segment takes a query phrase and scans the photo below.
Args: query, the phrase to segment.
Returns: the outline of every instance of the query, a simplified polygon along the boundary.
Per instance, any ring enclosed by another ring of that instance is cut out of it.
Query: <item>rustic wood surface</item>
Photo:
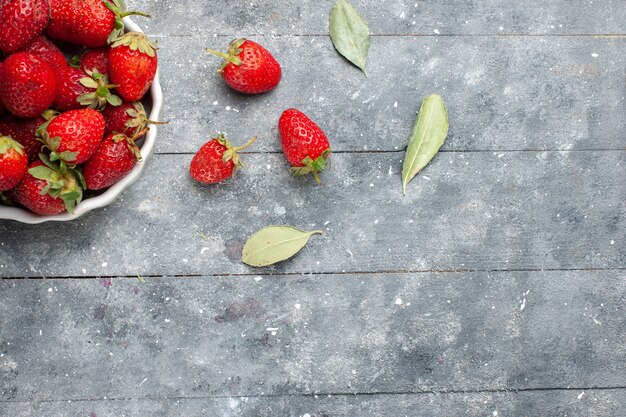
[[[328,36],[328,15],[333,1],[129,1],[129,7],[152,13],[152,21],[135,20],[159,41],[162,82],[167,99],[156,152],[141,179],[114,204],[71,223],[30,226],[0,220],[0,415],[16,417],[237,416],[351,417],[356,416],[626,416],[626,9],[622,0],[482,1],[352,1],[369,23],[373,35],[367,78],[336,54]],[[266,45],[283,65],[284,77],[278,90],[255,98],[231,92],[215,74],[219,62],[203,48],[224,49],[233,37],[248,36]],[[276,121],[286,107],[299,107],[325,128],[335,152],[321,187],[310,179],[293,179],[279,148]],[[433,91],[442,94],[450,111],[451,134],[441,154],[410,184],[407,197],[401,194],[400,175],[406,142],[422,98]],[[243,156],[247,168],[235,179],[216,187],[200,187],[188,177],[187,167],[196,149],[218,131],[225,131],[237,143],[257,134],[261,140]],[[251,233],[272,223],[324,230],[292,261],[259,271],[240,263],[241,247]]]

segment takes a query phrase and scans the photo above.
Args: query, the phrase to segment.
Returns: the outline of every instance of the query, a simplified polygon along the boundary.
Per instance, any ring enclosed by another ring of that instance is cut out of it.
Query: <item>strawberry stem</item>
[[[128,11],[130,12],[125,12],[120,14],[121,19],[122,18],[133,15],[140,16],[148,18],[152,18],[150,17],[152,16],[146,13],[133,11]]]
[[[313,170],[313,174],[317,183],[321,185],[322,184],[318,174],[318,171],[317,170]]]
[[[234,151],[237,152],[242,150],[252,145],[257,139],[257,137],[255,136],[249,141],[243,145],[238,147],[233,148]]]
[[[163,122],[153,121],[149,119],[146,119],[146,123],[152,125],[167,125],[171,123],[169,122]]]
[[[214,50],[208,48],[204,49],[208,52],[218,56],[226,60],[230,60],[230,56],[228,54],[224,53]]]
[[[149,130],[149,128],[145,128],[135,134],[132,138],[130,138],[133,142],[145,135]]]

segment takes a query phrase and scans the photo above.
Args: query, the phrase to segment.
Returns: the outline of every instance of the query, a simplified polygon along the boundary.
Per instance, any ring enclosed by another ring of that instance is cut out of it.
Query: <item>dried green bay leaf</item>
[[[333,43],[338,52],[364,72],[366,73],[366,64],[370,43],[370,32],[368,26],[353,6],[345,0],[337,0],[330,14],[330,35]]]
[[[434,157],[443,145],[448,135],[448,114],[442,97],[436,94],[433,94],[426,97],[423,101],[410,138],[403,167],[402,180],[403,193],[406,194],[406,186]]]
[[[246,264],[256,267],[262,267],[271,265],[289,259],[300,251],[308,242],[311,236],[317,234],[322,234],[322,231],[315,231],[307,232],[288,226],[271,226],[260,230],[252,235],[248,240],[243,248],[242,261]]]

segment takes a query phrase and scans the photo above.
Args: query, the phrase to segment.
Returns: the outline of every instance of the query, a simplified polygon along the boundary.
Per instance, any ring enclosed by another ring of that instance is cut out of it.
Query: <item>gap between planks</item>
[[[520,150],[506,149],[456,150],[452,149],[439,150],[439,153],[525,153],[552,153],[575,152],[621,152],[626,151],[626,148],[600,148],[596,149],[522,149]],[[375,150],[333,151],[332,154],[383,154],[402,153],[406,152],[406,149],[401,149],[397,150]],[[279,150],[275,151],[249,151],[239,152],[239,154],[246,155],[283,154],[283,152]],[[155,155],[195,155],[195,152],[155,152]]]
[[[23,280],[87,280],[108,278],[115,279],[136,279],[140,278],[155,279],[186,278],[219,277],[231,277],[235,278],[239,277],[243,278],[260,276],[271,277],[306,276],[323,276],[336,275],[340,276],[357,275],[404,275],[434,273],[441,274],[482,273],[509,273],[532,272],[574,272],[578,271],[583,272],[626,271],[626,267],[618,267],[616,268],[581,268],[561,269],[557,268],[513,269],[435,269],[401,270],[361,271],[319,272],[291,272],[269,273],[260,271],[257,273],[225,273],[203,274],[167,275],[108,275],[86,276],[47,276],[11,277],[0,277],[0,281]]]
[[[5,403],[16,403],[20,404],[35,403],[83,402],[107,401],[112,402],[137,401],[166,401],[239,398],[243,399],[282,398],[338,397],[379,396],[433,395],[504,394],[515,394],[525,392],[555,392],[562,391],[566,392],[575,391],[613,391],[626,390],[626,386],[611,386],[605,387],[592,386],[588,387],[542,387],[513,389],[515,388],[463,390],[458,389],[442,390],[421,390],[401,392],[386,391],[374,392],[340,392],[336,393],[324,392],[320,392],[296,394],[266,394],[244,395],[211,395],[189,396],[165,396],[161,397],[155,396],[133,397],[104,397],[100,398],[45,400],[0,400],[0,404]]]
[[[477,38],[481,37],[488,38],[581,38],[604,39],[626,39],[626,34],[590,34],[586,33],[570,34],[532,34],[516,33],[498,34],[494,33],[470,34],[452,33],[446,34],[416,33],[400,34],[402,33],[387,33],[377,34],[371,33],[370,37],[424,37],[431,38],[442,37]],[[227,38],[231,38],[235,35],[229,34],[213,34],[209,35],[183,34],[161,34],[147,33],[150,38],[206,38],[210,37]],[[273,38],[292,37],[330,37],[329,33],[290,34],[277,34],[249,33],[240,37],[256,37],[260,38],[267,37]]]

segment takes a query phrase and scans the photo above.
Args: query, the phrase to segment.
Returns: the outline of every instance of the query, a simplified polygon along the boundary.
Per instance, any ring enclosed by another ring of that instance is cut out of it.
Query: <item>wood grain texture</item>
[[[272,224],[286,224],[306,230],[324,230],[323,236],[310,242],[306,249],[288,262],[264,270],[279,273],[453,269],[473,270],[623,268],[626,263],[625,241],[626,191],[623,180],[626,152],[556,152],[440,153],[410,186],[408,196],[402,197],[400,174],[404,153],[333,155],[330,169],[321,177],[325,185],[317,186],[312,178],[292,178],[283,155],[243,155],[248,168],[235,179],[217,187],[200,187],[187,174],[190,155],[159,155],[150,162],[143,176],[122,198],[104,210],[96,211],[72,223],[28,226],[6,221],[0,222],[0,276],[79,276],[223,274],[258,272],[240,263],[241,251],[246,239],[255,231]]]
[[[328,37],[283,37],[262,39],[263,43],[283,66],[283,79],[276,90],[259,96],[242,95],[231,90],[216,73],[221,60],[205,52],[203,48],[226,49],[229,39],[206,36],[160,38],[161,70],[166,99],[163,119],[171,122],[160,130],[157,151],[163,153],[193,153],[217,131],[224,131],[235,140],[243,142],[255,134],[260,138],[251,151],[280,151],[279,143],[275,139],[279,116],[287,108],[296,106],[313,118],[327,133],[334,151],[401,150],[406,147],[420,103],[427,94],[440,93],[447,104],[450,116],[450,134],[444,150],[572,150],[625,148],[626,115],[626,38],[558,38],[462,37],[458,38],[378,37],[372,40],[367,79],[335,51]]]
[[[0,354],[0,393],[3,401],[85,400],[103,398],[177,398],[217,396],[262,396],[316,394],[403,393],[534,389],[548,386],[573,389],[621,387],[626,376],[623,360],[626,343],[625,285],[624,271],[550,272],[445,273],[254,277],[154,278],[143,284],[137,279],[81,280],[0,280]]]

